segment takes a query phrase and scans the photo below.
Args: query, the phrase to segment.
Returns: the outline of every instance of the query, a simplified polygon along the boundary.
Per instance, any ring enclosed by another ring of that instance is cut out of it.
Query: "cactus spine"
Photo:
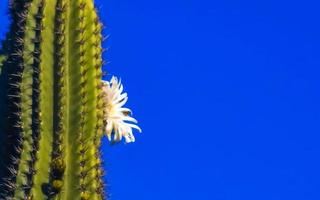
[[[104,127],[103,95],[101,87],[102,70],[101,25],[92,0],[11,0],[10,5],[10,11],[12,23],[6,39],[3,43],[3,48],[0,52],[0,153],[1,157],[0,174],[0,199],[25,199],[29,200],[52,199],[71,199],[92,200],[105,199],[102,177],[101,161],[99,149]]]

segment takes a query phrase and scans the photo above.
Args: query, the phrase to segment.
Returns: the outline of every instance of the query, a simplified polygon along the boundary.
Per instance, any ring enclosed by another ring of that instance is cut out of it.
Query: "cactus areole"
[[[127,143],[135,141],[131,129],[140,129],[133,118],[129,116],[132,111],[121,107],[127,102],[127,94],[122,92],[123,88],[119,80],[114,77],[110,82],[102,80],[102,38],[101,33],[102,25],[99,20],[93,0],[10,0],[10,6],[11,26],[2,45],[0,53],[0,180],[0,199],[29,200],[55,199],[68,200],[101,200],[107,197],[102,178],[103,172],[101,165],[100,151],[101,139],[105,133],[111,141],[120,141],[123,137]]]

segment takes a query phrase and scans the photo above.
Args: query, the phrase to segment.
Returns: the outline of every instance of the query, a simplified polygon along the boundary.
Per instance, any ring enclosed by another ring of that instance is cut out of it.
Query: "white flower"
[[[128,116],[132,114],[131,110],[123,107],[128,99],[127,93],[123,93],[123,86],[117,78],[113,76],[110,82],[102,80],[103,86],[104,97],[105,105],[105,114],[104,118],[106,122],[106,134],[109,140],[117,142],[121,140],[123,136],[127,143],[136,141],[131,129],[136,129],[140,132],[142,131],[137,125],[133,124],[138,122],[134,119],[135,118]],[[113,134],[113,139],[112,137]]]

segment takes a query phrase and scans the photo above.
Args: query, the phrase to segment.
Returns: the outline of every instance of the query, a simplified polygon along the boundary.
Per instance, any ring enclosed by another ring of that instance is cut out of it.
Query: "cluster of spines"
[[[103,120],[101,114],[102,107],[101,106],[97,109],[101,99],[99,99],[101,91],[97,88],[101,83],[101,79],[97,80],[97,76],[101,78],[101,69],[102,61],[101,54],[102,52],[100,35],[101,27],[97,27],[97,17],[94,11],[92,12],[91,7],[87,10],[93,13],[91,15],[87,15],[86,10],[86,5],[83,0],[79,5],[79,47],[81,79],[81,92],[83,115],[81,126],[81,132],[86,130],[90,132],[90,128],[95,128],[94,133],[93,134],[89,134],[84,138],[82,138],[80,133],[80,165],[81,166],[79,175],[80,179],[80,190],[82,199],[86,199],[89,197],[87,193],[94,194],[104,200],[104,194],[102,180],[102,174],[100,154],[99,153],[100,141],[98,141],[98,134],[100,139],[102,135],[101,128],[102,122]],[[94,118],[96,116],[95,127],[88,127],[90,126],[86,117],[92,114],[91,109],[96,110]],[[97,96],[94,104],[88,102],[92,100],[87,97],[92,95]],[[82,49],[92,49],[89,51],[82,51]],[[85,59],[89,57],[93,57],[90,61]],[[90,146],[93,146],[92,150],[88,151]],[[87,82],[94,83],[93,85],[87,83]],[[88,65],[93,67],[88,68]]]
[[[38,10],[36,15],[34,16],[35,20],[35,37],[33,41],[34,42],[33,65],[32,88],[32,127],[31,125],[32,131],[32,150],[30,153],[31,159],[29,163],[29,172],[27,176],[27,183],[28,191],[26,191],[26,196],[31,199],[32,198],[31,189],[34,184],[34,176],[36,173],[36,168],[35,166],[38,159],[37,153],[39,149],[39,142],[41,135],[41,131],[40,127],[41,121],[40,112],[41,114],[40,105],[40,87],[41,59],[40,54],[41,56],[41,47],[42,37],[41,33],[44,28],[43,24],[45,0],[40,0],[37,8]]]
[[[97,150],[95,153],[96,160],[97,162],[95,166],[95,170],[96,172],[95,177],[98,183],[98,187],[96,188],[96,192],[101,195],[102,200],[103,199],[107,198],[105,191],[106,190],[105,185],[103,181],[104,171],[102,167],[101,152],[101,141],[100,139],[103,134],[105,125],[104,119],[105,111],[103,108],[106,107],[104,99],[103,101],[104,94],[102,90],[103,84],[101,80],[103,75],[102,68],[104,62],[102,58],[103,51],[104,51],[101,45],[102,41],[102,34],[101,34],[103,26],[99,19],[97,14],[94,20],[94,29],[93,33],[96,39],[92,42],[95,50],[94,59],[96,86],[98,92],[97,97],[96,109],[97,111],[97,121],[95,129],[94,142],[94,146],[95,144]]]
[[[66,48],[66,36],[65,32],[66,28],[66,9],[67,3],[63,0],[57,0],[56,11],[54,33],[54,46],[54,56],[55,60],[54,65],[56,73],[54,75],[54,80],[56,92],[54,95],[55,108],[53,141],[52,158],[50,176],[50,190],[49,196],[53,196],[60,192],[63,186],[63,178],[65,170],[65,166],[64,143],[63,138],[66,132],[65,124],[65,115],[64,111],[66,107],[67,103],[66,95],[67,91],[66,86],[66,54],[65,56]]]
[[[24,38],[26,21],[28,12],[28,8],[30,5],[30,1],[15,1],[11,3],[12,24],[11,29],[11,36],[9,39],[10,46],[7,59],[4,64],[8,66],[8,75],[7,106],[7,116],[8,116],[5,129],[7,136],[5,149],[7,153],[5,158],[7,165],[7,169],[3,172],[2,179],[3,179],[1,188],[2,192],[1,194],[3,199],[11,199],[16,188],[16,178],[20,161],[21,152],[23,147],[24,134],[23,133],[23,126],[21,116],[21,85],[24,66],[23,54],[24,52]]]
[[[79,56],[79,64],[81,76],[80,85],[81,106],[80,109],[80,131],[78,136],[79,148],[79,163],[80,167],[79,174],[79,178],[80,186],[79,184],[80,196],[81,200],[86,200],[90,198],[89,191],[88,192],[89,186],[86,180],[88,173],[86,168],[87,162],[86,154],[88,150],[87,141],[84,136],[85,132],[85,127],[87,118],[86,115],[88,111],[87,105],[88,101],[86,86],[87,78],[86,74],[88,69],[86,66],[86,61],[85,57],[86,53],[85,44],[87,42],[85,36],[85,14],[86,2],[82,0],[79,5],[78,20],[79,21],[77,30],[78,34]]]
[[[41,26],[43,7],[43,2],[39,0],[39,4],[30,4],[29,9],[28,18],[26,24],[25,43],[29,45],[24,48],[24,72],[22,78],[21,97],[22,95],[22,114],[24,134],[24,141],[18,173],[17,178],[17,189],[14,195],[14,199],[24,199],[27,197],[31,197],[31,189],[33,185],[33,175],[36,174],[35,165],[37,159],[36,154],[39,148],[38,143],[40,132],[36,127],[37,121],[34,116],[38,114],[36,107],[39,97],[39,92],[37,88],[39,84],[39,78],[38,80],[40,60],[39,62],[40,50],[39,46],[41,39],[41,34],[42,26]]]

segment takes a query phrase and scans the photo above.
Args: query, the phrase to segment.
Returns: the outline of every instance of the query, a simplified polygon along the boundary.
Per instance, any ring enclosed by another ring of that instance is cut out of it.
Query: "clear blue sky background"
[[[114,200],[310,200],[320,200],[320,27],[319,1],[285,1],[271,0],[267,1],[229,0],[224,1],[202,0],[164,0],[160,1],[140,0],[97,0],[96,3],[107,28],[105,34],[111,37],[104,45],[110,48],[104,57],[111,62],[106,68],[109,74],[121,77],[129,96],[129,103],[144,132],[136,135],[137,140],[135,144],[104,145],[103,149],[109,189]],[[4,17],[6,0],[0,0],[2,21]],[[1,22],[1,34],[7,29],[5,23]]]

